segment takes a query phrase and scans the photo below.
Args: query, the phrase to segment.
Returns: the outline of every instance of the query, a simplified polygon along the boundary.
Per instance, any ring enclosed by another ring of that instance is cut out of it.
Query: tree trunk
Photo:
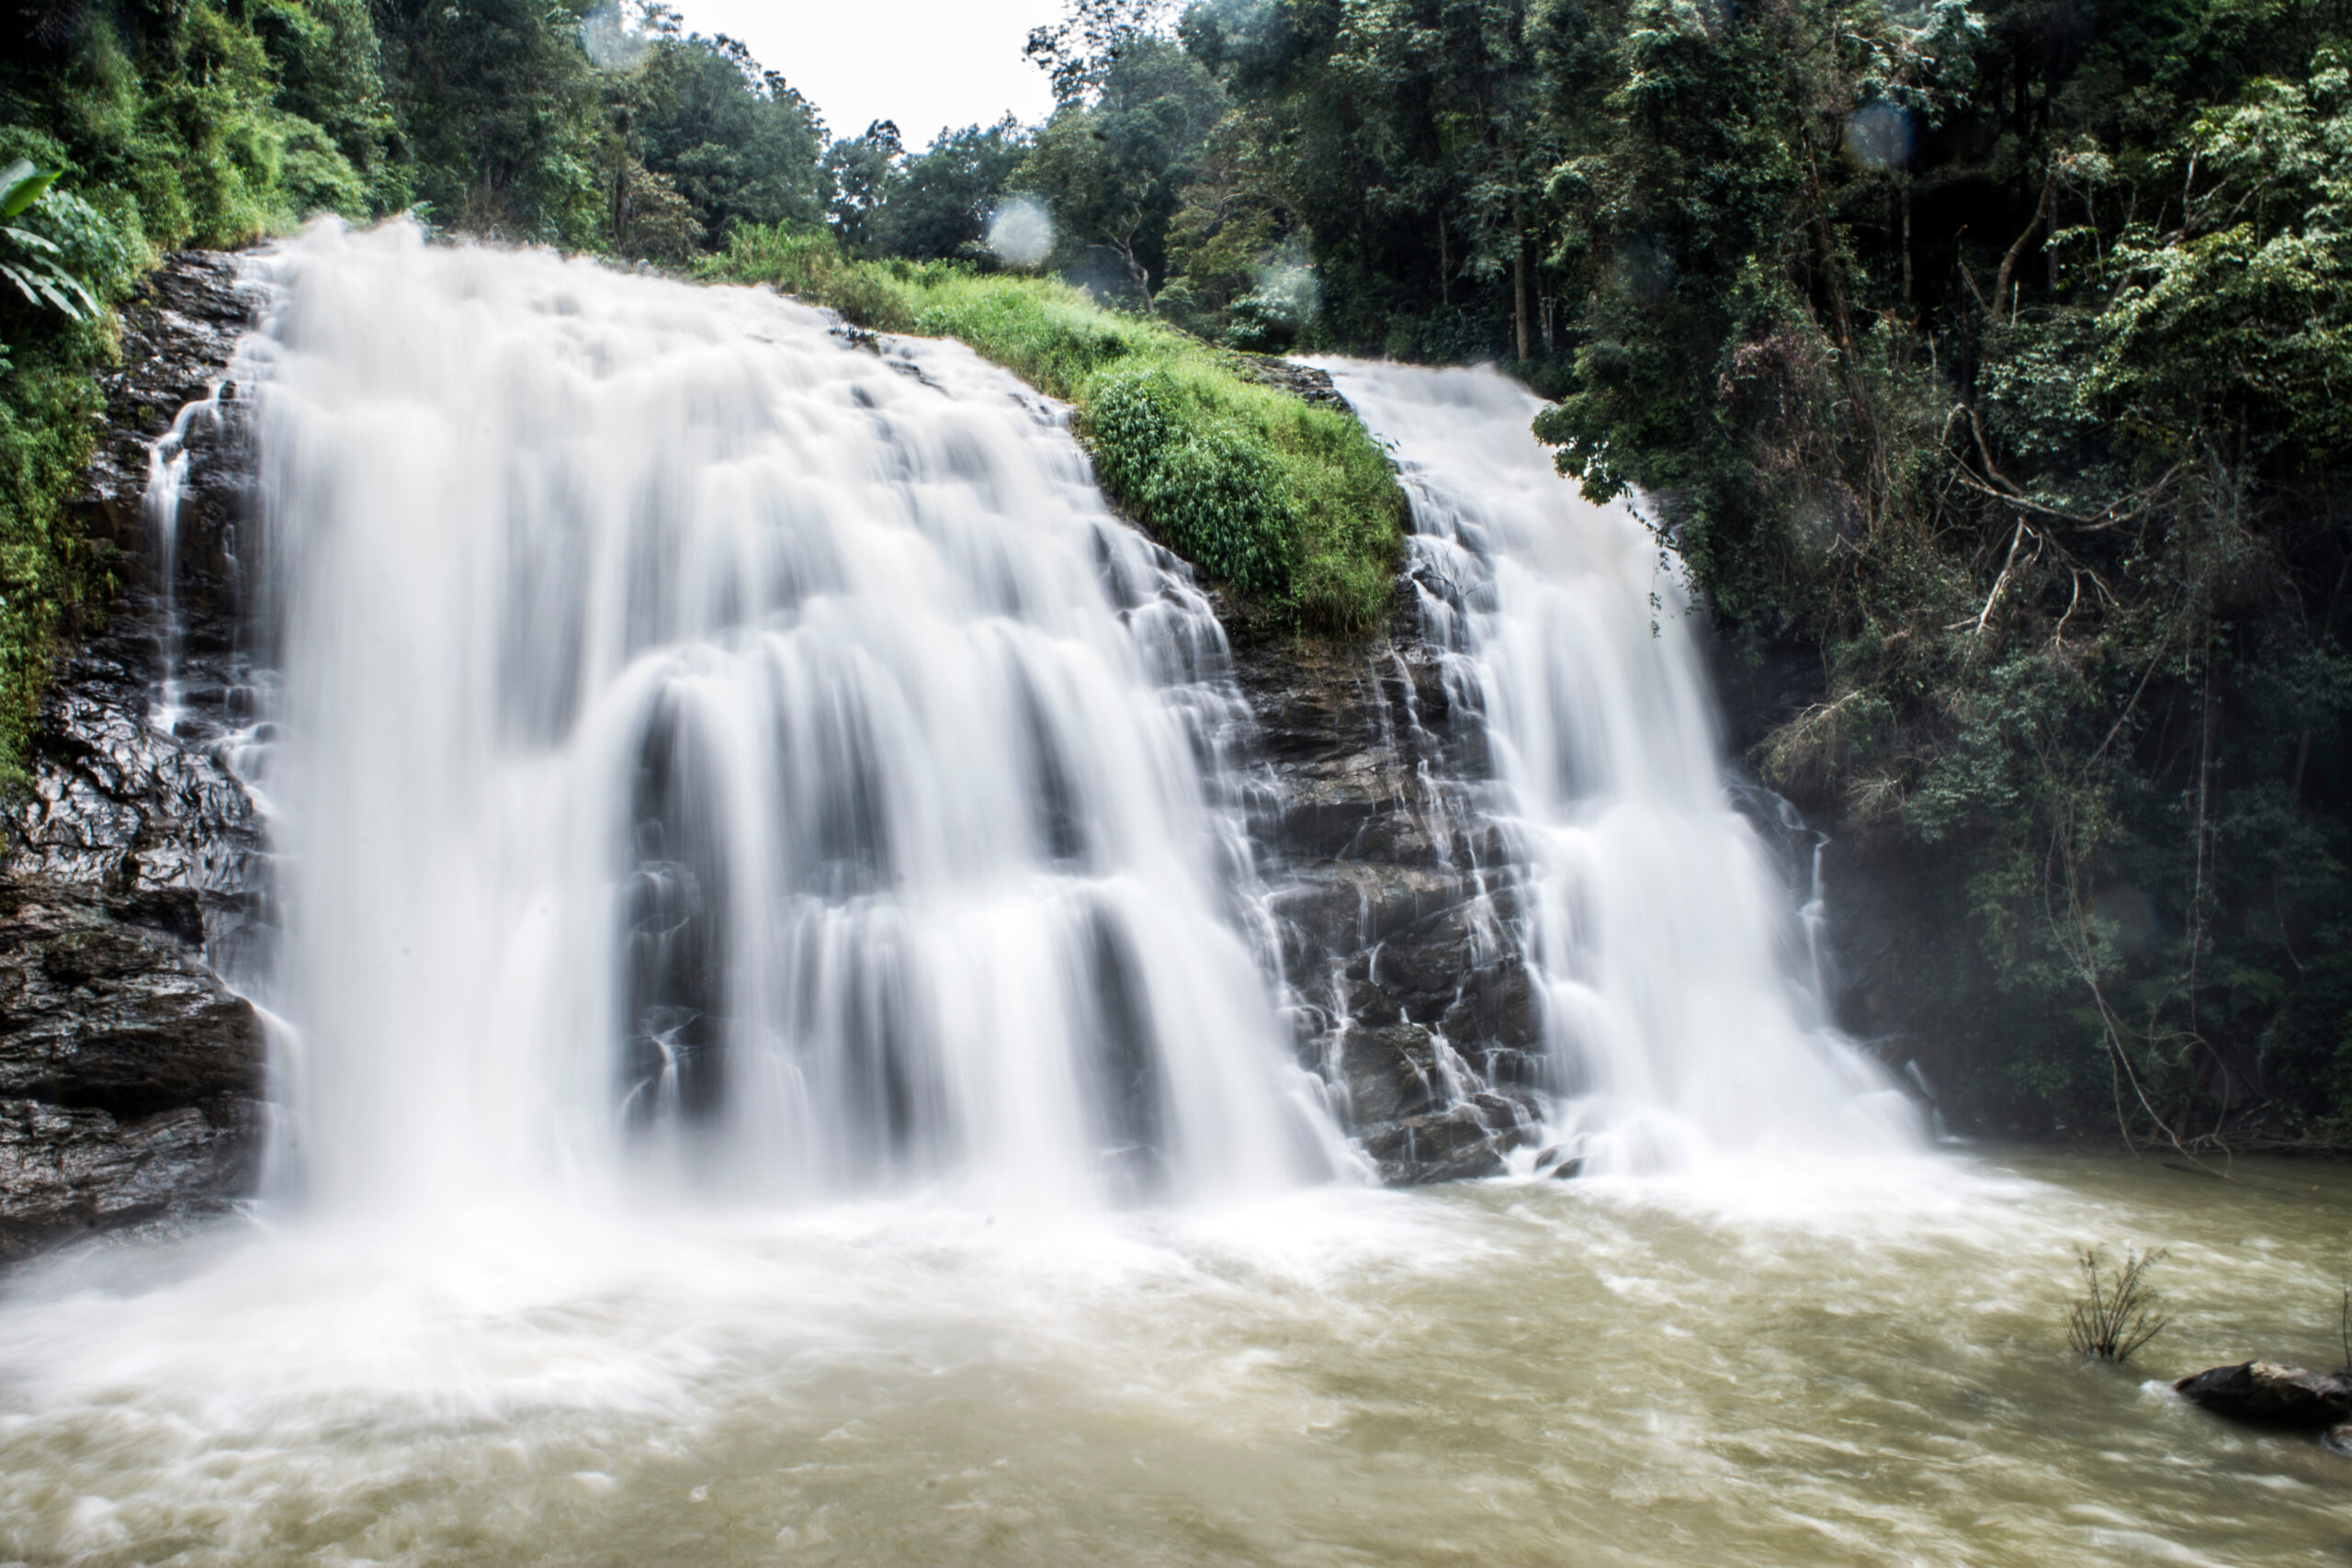
[[[1530,359],[1529,288],[1525,238],[1515,227],[1514,270],[1515,318],[1517,356],[1522,363]]]
[[[1138,258],[1130,243],[1123,241],[1116,243],[1116,248],[1132,280],[1136,284],[1147,313],[1154,308],[1153,293],[1149,287],[1148,270]]]
[[[2047,265],[2047,287],[2053,299],[2059,288],[2059,256],[2054,243],[2058,224],[2058,191],[2054,177],[2045,184],[2044,201],[2044,247]]]

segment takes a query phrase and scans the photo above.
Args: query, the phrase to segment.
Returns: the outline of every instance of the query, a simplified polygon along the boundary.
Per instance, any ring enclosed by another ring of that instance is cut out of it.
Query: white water
[[[159,670],[150,723],[159,733],[175,733],[184,709],[183,624],[177,601],[181,513],[189,462],[188,440],[198,428],[217,429],[221,420],[221,379],[210,381],[205,397],[182,407],[165,434],[151,446],[142,506],[151,535],[160,625]]]
[[[1917,1116],[1885,1075],[1828,1024],[1819,993],[1816,957],[1785,880],[1724,789],[1720,739],[1683,582],[1648,528],[1625,505],[1595,506],[1557,472],[1529,428],[1542,404],[1493,371],[1422,369],[1338,360],[1323,362],[1361,417],[1395,452],[1415,511],[1410,566],[1429,640],[1449,651],[1448,687],[1457,702],[1485,715],[1494,775],[1487,807],[1512,827],[1535,874],[1515,936],[1546,981],[1547,1043],[1566,1089],[1554,1134],[1597,1175],[1687,1168],[1719,1157],[1898,1150],[1917,1142]]]
[[[878,356],[831,335],[820,312],[759,291],[690,288],[537,254],[430,247],[398,225],[367,234],[315,230],[266,264],[276,295],[259,414],[283,750],[274,773],[287,935],[272,1000],[300,1039],[287,1066],[288,1176],[316,1204],[449,1210],[522,1192],[573,1196],[684,1179],[777,1201],[944,1182],[976,1201],[1035,1207],[1261,1192],[1329,1172],[1329,1134],[1286,1061],[1269,985],[1245,937],[1254,888],[1224,752],[1238,716],[1214,616],[1178,566],[1106,513],[1075,442],[1035,397],[954,344]]]

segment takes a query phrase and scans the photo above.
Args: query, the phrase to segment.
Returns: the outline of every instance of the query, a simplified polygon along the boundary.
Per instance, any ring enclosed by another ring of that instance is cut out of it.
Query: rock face
[[[191,252],[172,257],[126,314],[123,367],[105,378],[108,421],[79,504],[86,536],[113,547],[125,590],[99,631],[73,654],[46,700],[32,761],[33,791],[12,810],[10,846],[0,866],[0,1260],[75,1233],[210,1209],[249,1186],[259,1159],[264,1048],[257,1016],[215,973],[245,964],[265,919],[260,829],[251,795],[233,770],[252,682],[239,650],[239,543],[254,465],[230,361],[252,310],[229,256]],[[187,460],[172,526],[148,512],[149,448],[176,427]],[[156,712],[155,694],[167,670],[176,699],[169,715]]]
[[[17,877],[0,886],[0,1261],[11,1260],[77,1233],[209,1211],[251,1184],[259,1150],[266,1043],[254,1009],[229,992],[180,935],[147,922],[179,924],[187,913],[169,899],[112,898],[92,886]]]
[[[1270,850],[1286,974],[1298,1000],[1293,1022],[1300,1058],[1332,1083],[1340,1117],[1388,1183],[1419,1183],[1492,1174],[1536,1136],[1532,1089],[1542,1087],[1544,1021],[1535,983],[1510,935],[1523,869],[1510,844],[1471,808],[1485,768],[1482,728],[1406,607],[1370,645],[1347,649],[1285,639],[1236,647],[1236,673],[1254,712],[1276,803],[1256,826],[1259,842]]]
[[[2352,1378],[2342,1374],[2324,1374],[2258,1359],[2236,1365],[2211,1369],[2177,1381],[2174,1386],[2185,1398],[2216,1414],[2255,1425],[2301,1430],[2319,1430],[2352,1420]]]
[[[261,836],[249,793],[232,770],[239,722],[251,706],[253,677],[240,650],[243,589],[238,554],[254,470],[249,432],[229,364],[253,303],[237,287],[233,258],[209,253],[181,253],[151,277],[148,295],[126,312],[123,367],[106,378],[108,423],[79,506],[88,536],[112,545],[127,590],[108,610],[104,628],[75,651],[49,694],[34,761],[34,797],[16,813],[16,840],[0,873],[96,886],[130,897],[172,897],[195,917],[176,931],[233,965],[259,915]],[[172,526],[148,513],[149,449],[178,423],[186,464]],[[153,712],[159,682],[168,674],[175,701],[170,716]]]

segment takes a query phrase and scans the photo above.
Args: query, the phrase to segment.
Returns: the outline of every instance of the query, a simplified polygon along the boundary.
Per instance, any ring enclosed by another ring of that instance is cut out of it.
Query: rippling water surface
[[[2312,1563],[2352,1557],[2352,1461],[2309,1441],[2231,1429],[2180,1404],[2158,1380],[2256,1351],[2332,1367],[2352,1177],[2336,1166],[2240,1163],[2235,1185],[2124,1157],[2030,1152],[1632,1183],[1484,1184],[1411,1193],[1313,1190],[1252,1208],[1039,1224],[910,1201],[800,1215],[649,1211],[608,1218],[485,1210],[413,1232],[243,1234],[173,1254],[99,1251],[13,1280],[0,1312],[0,1556],[39,1562],[380,1562]],[[2062,1340],[2075,1244],[2170,1246],[2160,1277],[2179,1321],[2127,1371],[2078,1364]]]

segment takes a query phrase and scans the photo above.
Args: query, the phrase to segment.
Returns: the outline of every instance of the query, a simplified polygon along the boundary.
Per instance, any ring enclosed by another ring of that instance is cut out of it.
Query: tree
[[[633,94],[636,139],[645,168],[665,177],[685,199],[700,230],[716,243],[737,223],[812,225],[821,220],[825,205],[820,159],[824,127],[812,107],[778,73],[763,68],[741,42],[722,35],[708,39],[695,35],[664,39],[643,69]]]
[[[1173,40],[1136,36],[1102,69],[1094,102],[1067,101],[1039,133],[1012,185],[1044,200],[1060,227],[1063,253],[1069,265],[1080,265],[1088,250],[1101,250],[1115,259],[1125,288],[1148,309],[1166,268],[1168,229],[1185,186],[1193,182],[1209,133],[1224,112],[1226,97],[1212,76]]]
[[[1011,179],[1029,152],[1028,139],[1017,121],[1010,116],[993,126],[942,130],[927,152],[904,160],[887,187],[882,205],[872,223],[874,246],[882,254],[919,260],[944,259],[966,254],[984,237],[989,221]]]
[[[898,177],[896,164],[904,152],[902,137],[895,121],[874,121],[860,137],[837,141],[825,152],[823,168],[832,188],[828,211],[833,229],[843,246],[855,255],[874,254],[878,238],[878,219]]]
[[[1024,56],[1048,73],[1057,106],[1080,103],[1098,93],[1110,68],[1136,42],[1157,36],[1173,0],[1071,0],[1070,14],[1057,24],[1034,28],[1025,43]]]
[[[1563,122],[1552,113],[1537,35],[1551,12],[1532,15],[1527,0],[1302,0],[1275,7],[1216,0],[1189,10],[1180,28],[1189,51],[1215,73],[1238,107],[1219,139],[1224,167],[1249,173],[1217,196],[1221,208],[1283,211],[1287,229],[1303,230],[1320,280],[1327,328],[1336,340],[1425,358],[1483,357],[1507,351],[1524,362],[1553,346],[1555,316],[1546,278],[1547,176],[1558,157]]]
[[[415,194],[430,204],[439,220],[468,231],[579,245],[594,243],[609,231],[610,195],[605,175],[606,116],[579,31],[591,0],[468,0],[462,6],[439,0],[380,0],[375,15],[412,164]]]

